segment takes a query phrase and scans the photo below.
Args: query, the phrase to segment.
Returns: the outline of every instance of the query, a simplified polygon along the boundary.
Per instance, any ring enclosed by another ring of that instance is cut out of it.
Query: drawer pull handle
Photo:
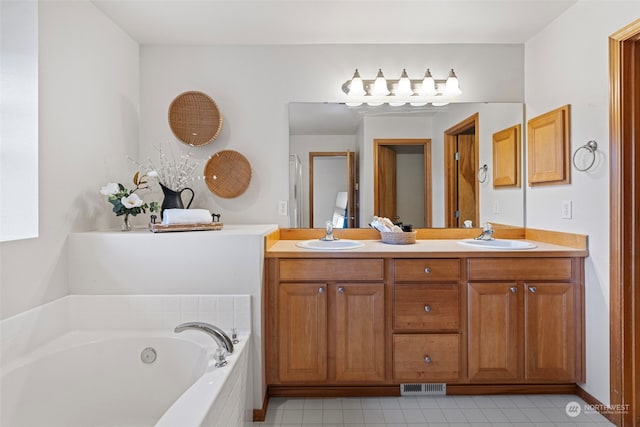
[[[535,287],[530,287],[529,290],[531,293],[535,293],[537,292],[537,288]]]
[[[322,287],[318,289],[318,293],[321,294],[325,293],[324,292],[324,287],[323,289]]]
[[[342,294],[344,293],[344,289],[343,287],[339,287],[338,290],[339,293]]]
[[[425,305],[424,308],[425,312],[429,313],[430,311],[431,313],[431,309],[430,305]]]
[[[432,361],[431,357],[427,355],[424,359],[425,363],[430,364]]]
[[[510,287],[510,291],[513,293],[517,293],[517,287]]]
[[[425,274],[430,274],[431,272],[431,268],[429,267],[425,267],[424,270]]]

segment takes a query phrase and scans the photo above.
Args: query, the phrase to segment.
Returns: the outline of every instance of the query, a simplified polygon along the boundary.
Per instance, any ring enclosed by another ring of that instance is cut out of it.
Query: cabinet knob
[[[322,287],[318,289],[318,293],[321,294],[325,293],[324,292],[324,287],[323,289]]]
[[[343,287],[339,287],[338,290],[339,293],[342,294],[344,293],[344,289]]]
[[[517,287],[510,287],[510,292],[515,293],[517,293]]]
[[[536,293],[537,292],[537,288],[535,287],[529,287],[529,291],[532,293]]]
[[[424,270],[425,274],[430,274],[431,272],[431,268],[429,267],[425,267]]]
[[[432,361],[431,357],[427,355],[424,359],[425,363],[430,364]]]
[[[430,305],[425,305],[424,308],[425,312],[431,312],[431,308]]]

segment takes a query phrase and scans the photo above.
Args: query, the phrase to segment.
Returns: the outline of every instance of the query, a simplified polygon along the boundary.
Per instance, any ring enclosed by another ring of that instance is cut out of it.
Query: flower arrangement
[[[113,205],[113,212],[118,216],[125,216],[123,230],[127,231],[130,227],[128,220],[129,215],[135,216],[141,213],[146,213],[147,209],[151,212],[155,212],[159,211],[158,203],[154,201],[148,204],[141,199],[135,192],[141,189],[149,189],[148,178],[158,177],[154,170],[142,175],[137,171],[132,179],[135,186],[134,190],[129,190],[123,184],[117,183],[108,183],[100,189],[100,193],[107,196],[107,201]]]
[[[129,160],[142,169],[148,171],[146,175],[157,177],[160,184],[169,189],[178,192],[184,189],[195,179],[194,173],[199,164],[197,161],[192,160],[190,152],[183,154],[176,158],[175,156],[167,156],[162,147],[158,147],[160,158],[158,167],[148,158],[146,166],[129,157]]]

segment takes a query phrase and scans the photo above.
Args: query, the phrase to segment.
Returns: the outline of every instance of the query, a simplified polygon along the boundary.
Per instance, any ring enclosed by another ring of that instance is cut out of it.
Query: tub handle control
[[[225,350],[221,348],[218,348],[214,354],[213,358],[215,362],[214,366],[218,368],[223,367],[227,365],[226,354]]]

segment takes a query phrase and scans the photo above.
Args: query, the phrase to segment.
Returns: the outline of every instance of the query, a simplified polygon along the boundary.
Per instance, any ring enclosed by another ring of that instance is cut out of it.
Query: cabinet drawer
[[[458,281],[460,276],[460,259],[401,259],[395,261],[394,278],[396,282],[431,282]]]
[[[384,263],[382,259],[281,259],[279,262],[279,277],[281,281],[300,280],[309,280],[330,281],[341,280],[356,281],[360,280],[367,281],[381,281],[384,277]]]
[[[469,260],[469,279],[472,280],[571,280],[572,274],[572,262],[571,258],[473,258]]]
[[[393,347],[394,357],[393,364],[394,380],[400,381],[423,382],[428,382],[450,380],[457,380],[460,375],[460,357],[459,353],[460,339],[458,334],[416,334],[412,335],[393,335]]]
[[[460,292],[459,285],[394,285],[394,329],[423,330],[458,330],[460,314],[459,309]]]

